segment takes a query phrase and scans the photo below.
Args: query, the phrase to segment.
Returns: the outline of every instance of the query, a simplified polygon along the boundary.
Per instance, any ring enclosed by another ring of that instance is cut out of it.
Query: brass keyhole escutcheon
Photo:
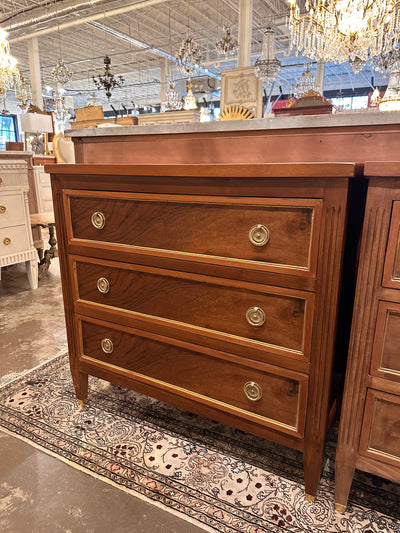
[[[268,229],[265,225],[259,224],[255,224],[249,231],[249,239],[252,244],[256,246],[264,246],[269,242],[270,234]]]
[[[6,206],[2,205],[0,205],[0,214],[4,214],[7,210]]]
[[[9,237],[5,237],[3,240],[4,245],[9,245],[11,243],[11,239]]]
[[[246,318],[249,324],[253,326],[258,327],[262,326],[265,322],[266,320],[266,316],[264,310],[259,307],[254,306],[254,307],[249,308],[246,313]]]
[[[102,277],[98,279],[97,283],[97,287],[100,293],[106,294],[108,293],[110,289],[110,284],[106,277]]]
[[[105,217],[103,213],[101,212],[94,212],[91,218],[92,224],[96,229],[100,229],[104,228],[105,224]]]
[[[113,352],[114,348],[112,341],[108,338],[104,338],[101,342],[101,347],[104,353],[109,354]]]
[[[250,381],[245,383],[244,387],[244,391],[247,398],[252,401],[257,401],[261,399],[262,397],[262,389],[260,385],[253,381]]]

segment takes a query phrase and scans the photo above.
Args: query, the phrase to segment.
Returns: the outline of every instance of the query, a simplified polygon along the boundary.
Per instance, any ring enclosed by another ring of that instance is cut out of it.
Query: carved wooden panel
[[[254,113],[256,118],[262,118],[262,99],[263,83],[254,73],[254,67],[251,66],[228,70],[223,70],[221,74],[221,110],[230,105],[240,105],[250,110]]]

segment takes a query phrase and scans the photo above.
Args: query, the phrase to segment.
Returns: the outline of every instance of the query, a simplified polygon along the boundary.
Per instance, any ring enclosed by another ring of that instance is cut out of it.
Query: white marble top
[[[400,112],[395,111],[385,112],[375,111],[351,112],[346,112],[327,115],[280,116],[269,115],[261,119],[225,121],[205,122],[182,124],[167,124],[140,126],[118,126],[107,128],[93,128],[66,130],[65,135],[71,137],[93,137],[110,136],[156,134],[202,133],[213,132],[247,131],[303,128],[366,125],[400,124]]]

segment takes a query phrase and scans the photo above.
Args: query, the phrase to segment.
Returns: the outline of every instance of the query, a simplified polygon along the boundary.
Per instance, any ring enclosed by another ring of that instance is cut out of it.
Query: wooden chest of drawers
[[[70,352],[71,369],[78,400],[87,401],[89,373],[302,451],[305,465],[305,490],[312,501],[318,486],[326,431],[332,409],[330,390],[349,183],[355,172],[354,164],[194,165],[156,165],[126,166],[58,165],[45,168],[51,172]]]
[[[0,163],[0,280],[1,278],[1,268],[11,264],[25,262],[27,272],[31,289],[38,288],[38,256],[34,246],[29,218],[28,197],[28,170],[26,161],[9,159],[5,162]]]
[[[365,164],[365,174],[369,179],[369,184],[360,256],[360,260],[346,378],[336,461],[336,505],[339,511],[345,509],[355,469],[366,471],[400,483],[400,163],[378,162]]]

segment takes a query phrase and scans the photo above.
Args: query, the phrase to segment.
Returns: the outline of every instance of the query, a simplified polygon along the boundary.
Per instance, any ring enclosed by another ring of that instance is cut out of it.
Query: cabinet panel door
[[[371,363],[371,374],[395,380],[400,382],[400,304],[380,301],[379,305]]]
[[[400,397],[379,391],[369,389],[367,392],[363,426],[360,443],[360,454],[383,462],[395,466],[400,467]]]
[[[383,279],[382,283],[384,287],[395,288],[400,289],[400,201],[394,201],[390,226],[390,230],[388,243],[384,267]]]

